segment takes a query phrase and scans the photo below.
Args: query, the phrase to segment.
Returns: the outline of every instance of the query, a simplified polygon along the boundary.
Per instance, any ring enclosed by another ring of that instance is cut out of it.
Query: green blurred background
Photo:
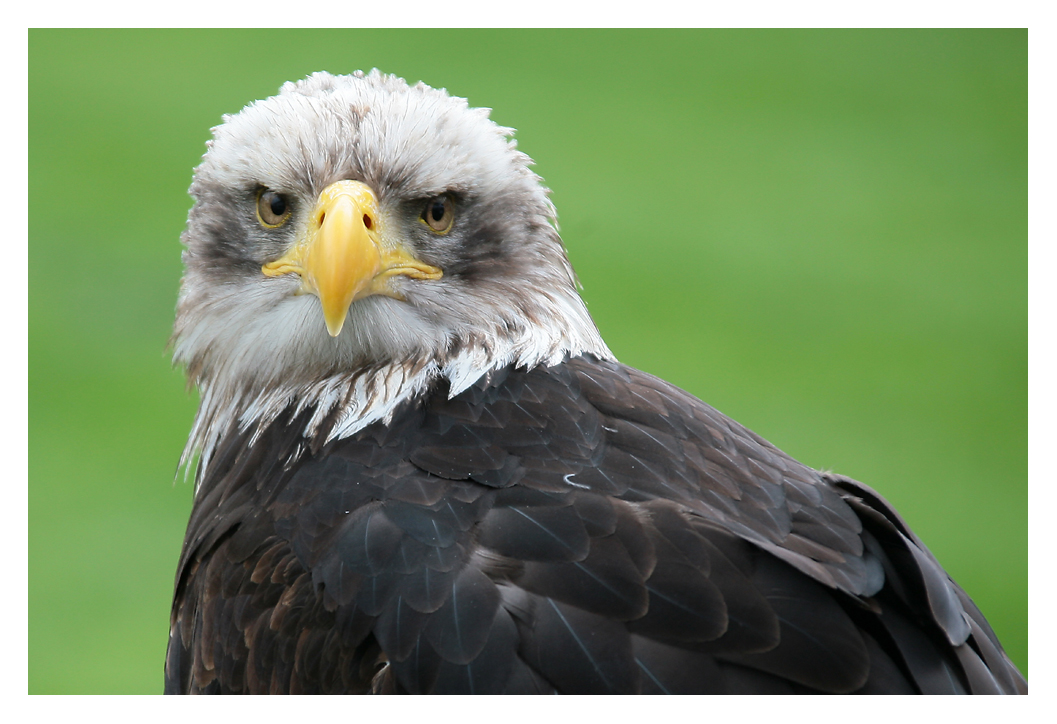
[[[852,475],[885,494],[984,611],[1016,663],[1027,673],[1027,31],[634,31],[32,31],[30,35],[30,293],[29,688],[32,693],[160,693],[172,582],[193,489],[173,474],[197,404],[166,352],[181,269],[178,238],[191,202],[185,192],[212,125],[254,99],[274,94],[282,82],[322,69],[339,74],[373,67],[438,86],[492,109],[495,121],[520,129],[517,138],[553,191],[567,245],[593,316],[619,359],[686,388],[810,465]]]

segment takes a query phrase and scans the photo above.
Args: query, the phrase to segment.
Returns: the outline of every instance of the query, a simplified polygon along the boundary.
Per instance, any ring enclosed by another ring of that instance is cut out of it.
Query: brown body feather
[[[282,415],[253,443],[235,427],[221,440],[201,482],[178,569],[166,671],[167,693],[794,693],[1017,693],[1027,688],[981,614],[886,502],[856,481],[811,470],[682,390],[617,363],[582,355],[555,366],[493,372],[451,400],[443,383],[397,410],[390,425],[378,423],[314,450],[301,437],[308,410]]]

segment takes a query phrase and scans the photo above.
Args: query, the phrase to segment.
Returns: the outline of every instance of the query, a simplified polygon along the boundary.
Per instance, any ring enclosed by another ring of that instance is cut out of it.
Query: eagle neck
[[[587,353],[602,359],[615,359],[591,322],[571,327],[534,327],[515,337],[489,336],[486,340],[457,346],[452,353],[367,365],[312,381],[262,386],[222,384],[206,379],[199,380],[200,405],[179,466],[188,473],[196,454],[196,494],[209,472],[209,465],[215,451],[228,435],[248,436],[251,447],[271,425],[297,419],[305,444],[296,446],[286,464],[291,465],[307,449],[352,436],[373,423],[389,424],[398,411],[422,398],[441,383],[446,383],[449,399],[461,393],[486,375],[508,366],[531,369],[541,365],[552,366]]]

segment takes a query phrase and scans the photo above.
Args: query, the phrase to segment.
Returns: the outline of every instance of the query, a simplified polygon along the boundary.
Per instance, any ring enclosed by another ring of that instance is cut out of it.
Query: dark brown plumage
[[[278,461],[299,441],[299,420],[279,419],[252,448],[243,434],[232,433],[221,447],[195,504],[178,576],[165,690],[194,692],[727,693],[771,692],[1013,693],[1027,689],[981,614],[882,498],[860,483],[808,469],[722,414],[662,381],[621,365],[583,357],[549,368],[500,370],[449,401],[443,386],[383,423],[301,457],[287,470]]]

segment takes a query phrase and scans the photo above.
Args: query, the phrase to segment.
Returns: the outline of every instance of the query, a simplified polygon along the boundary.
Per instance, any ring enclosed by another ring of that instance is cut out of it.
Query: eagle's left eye
[[[258,193],[257,208],[257,215],[261,224],[269,228],[275,228],[282,225],[290,215],[290,206],[285,197],[278,193],[269,189],[263,189]]]
[[[426,204],[421,216],[422,221],[433,231],[440,234],[446,233],[451,229],[454,218],[454,209],[452,201],[446,194],[429,199]]]

